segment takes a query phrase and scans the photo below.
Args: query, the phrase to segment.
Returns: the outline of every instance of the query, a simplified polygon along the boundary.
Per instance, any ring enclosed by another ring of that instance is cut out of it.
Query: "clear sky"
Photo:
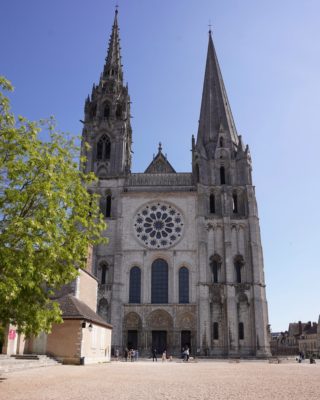
[[[286,330],[289,322],[317,320],[320,312],[320,264],[318,259],[320,244],[320,170],[319,166],[320,130],[320,4],[318,0],[119,0],[119,21],[125,79],[128,83],[132,102],[133,150],[133,171],[143,171],[149,164],[160,140],[170,162],[177,171],[191,172],[191,135],[197,133],[208,37],[208,26],[211,20],[214,41],[237,128],[245,143],[249,144],[253,161],[253,176],[259,206],[270,321],[273,331]],[[54,115],[61,130],[80,135],[85,97],[91,92],[92,84],[98,82],[106,54],[116,2],[112,0],[0,0],[1,12],[0,35],[0,73],[12,81],[16,89],[12,99],[14,112],[35,120]]]

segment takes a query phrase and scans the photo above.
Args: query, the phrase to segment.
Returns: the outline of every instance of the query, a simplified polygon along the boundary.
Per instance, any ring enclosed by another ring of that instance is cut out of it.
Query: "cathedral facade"
[[[128,86],[124,85],[120,51],[118,16],[116,11],[105,64],[99,82],[85,102],[85,115],[82,142],[82,155],[86,156],[85,170],[96,174],[99,180],[88,189],[100,195],[100,206],[109,227],[105,233],[109,240],[108,245],[101,245],[93,250],[92,271],[99,281],[98,313],[113,326],[113,349],[135,348],[143,355],[149,355],[155,347],[159,353],[165,350],[170,354],[180,354],[182,347],[189,346],[191,354],[223,357],[242,356],[269,357],[268,315],[258,214],[254,188],[251,176],[252,167],[249,149],[243,142],[236,130],[210,32],[197,139],[192,136],[192,172],[177,173],[164,154],[160,143],[158,153],[143,173],[131,173],[132,131],[130,121],[130,101]]]

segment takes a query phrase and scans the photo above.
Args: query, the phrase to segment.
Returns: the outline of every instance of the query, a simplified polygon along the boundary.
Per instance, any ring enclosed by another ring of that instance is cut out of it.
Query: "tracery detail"
[[[180,212],[174,206],[164,203],[153,203],[145,206],[139,210],[134,219],[134,228],[136,236],[142,243],[150,248],[167,248],[177,243],[182,236],[184,225],[183,218]]]

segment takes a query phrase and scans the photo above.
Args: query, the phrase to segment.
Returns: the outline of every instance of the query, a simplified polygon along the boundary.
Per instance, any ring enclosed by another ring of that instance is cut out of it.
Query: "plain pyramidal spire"
[[[197,140],[197,146],[204,146],[208,143],[217,141],[218,135],[221,130],[229,133],[231,137],[232,142],[236,144],[238,143],[238,137],[227,95],[222,76],[217,57],[212,38],[212,33],[210,28],[205,72],[202,97],[199,124]]]
[[[121,60],[121,56],[120,49],[121,51],[120,43],[120,39],[118,21],[118,9],[116,6],[115,12],[114,21],[110,38],[109,43],[105,66],[103,74],[104,78],[118,79],[122,81],[123,76]]]

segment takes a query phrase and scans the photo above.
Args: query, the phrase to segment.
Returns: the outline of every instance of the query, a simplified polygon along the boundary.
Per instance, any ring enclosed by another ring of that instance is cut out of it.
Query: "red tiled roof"
[[[62,311],[62,319],[83,319],[108,328],[112,329],[112,325],[109,324],[104,320],[86,304],[72,295],[68,294],[58,299],[57,300],[59,304]]]

